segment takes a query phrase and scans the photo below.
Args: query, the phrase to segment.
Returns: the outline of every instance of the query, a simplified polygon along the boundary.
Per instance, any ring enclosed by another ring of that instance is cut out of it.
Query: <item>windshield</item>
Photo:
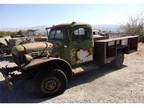
[[[62,29],[54,29],[52,30],[51,30],[48,36],[48,39],[51,40],[63,40],[64,38],[64,34]]]

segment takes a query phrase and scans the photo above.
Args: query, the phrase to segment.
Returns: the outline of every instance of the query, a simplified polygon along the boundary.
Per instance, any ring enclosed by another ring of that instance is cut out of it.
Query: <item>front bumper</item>
[[[13,84],[13,82],[12,82],[10,77],[4,72],[6,71],[1,71],[2,74],[5,79],[5,81],[10,91],[12,91],[14,87]]]
[[[11,92],[14,88],[14,81],[16,77],[16,75],[12,72],[18,70],[18,67],[8,67],[10,68],[6,67],[5,68],[1,68],[0,71],[3,76],[8,87]]]

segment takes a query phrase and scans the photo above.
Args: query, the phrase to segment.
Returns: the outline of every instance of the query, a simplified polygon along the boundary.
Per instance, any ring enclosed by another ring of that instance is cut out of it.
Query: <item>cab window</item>
[[[88,28],[84,28],[80,27],[82,28],[75,28],[74,31],[73,36],[74,34],[73,39],[73,40],[77,40],[82,39],[84,40],[89,38],[90,36],[90,34]]]
[[[53,29],[55,30],[51,30],[49,34],[49,39],[52,40],[56,39],[57,40],[63,40],[64,38],[63,30],[59,29]]]

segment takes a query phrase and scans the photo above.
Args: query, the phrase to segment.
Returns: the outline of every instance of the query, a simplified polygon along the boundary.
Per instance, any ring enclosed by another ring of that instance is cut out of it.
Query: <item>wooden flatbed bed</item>
[[[126,54],[128,54],[132,52],[137,51],[137,46],[138,48],[137,44],[138,40],[138,36],[124,36],[126,37],[121,37],[113,38],[98,40],[95,38],[94,39],[94,59],[96,63],[97,64],[101,65],[103,64],[110,63],[117,55],[121,53]]]

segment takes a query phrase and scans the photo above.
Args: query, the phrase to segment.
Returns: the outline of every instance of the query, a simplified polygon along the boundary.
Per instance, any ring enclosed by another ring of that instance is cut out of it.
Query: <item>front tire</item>
[[[44,96],[44,97],[57,95],[62,93],[67,89],[68,81],[68,80],[65,74],[62,70],[58,69],[55,69],[53,70],[49,73],[42,73],[35,78],[35,93],[40,96]]]

